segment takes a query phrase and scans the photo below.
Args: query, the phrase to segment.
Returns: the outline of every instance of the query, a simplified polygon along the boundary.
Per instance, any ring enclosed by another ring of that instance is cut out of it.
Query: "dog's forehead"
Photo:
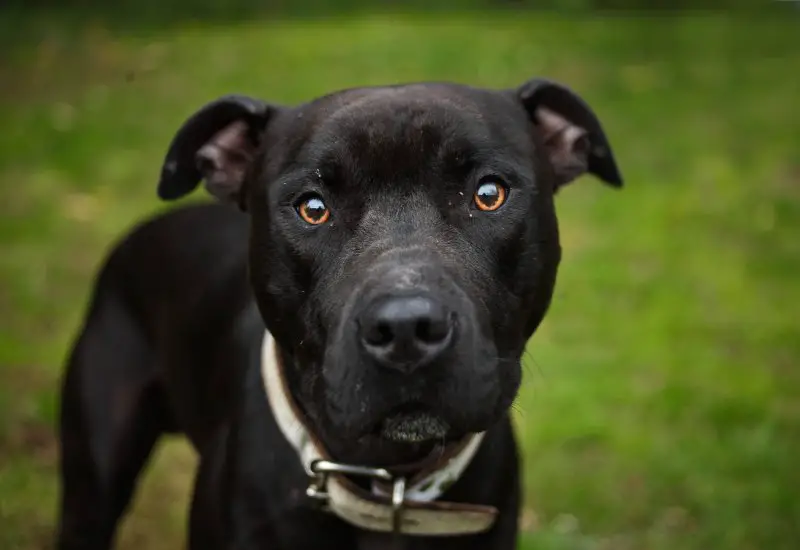
[[[515,107],[508,97],[499,92],[449,84],[411,84],[396,86],[352,89],[325,96],[303,106],[296,113],[297,120],[302,120],[304,146],[300,149],[311,158],[349,156],[351,160],[380,157],[386,159],[401,153],[409,163],[416,161],[427,162],[438,156],[483,148],[496,148],[509,128],[514,122]]]
[[[479,120],[483,118],[481,100],[491,92],[478,90],[456,85],[431,83],[433,84],[412,84],[384,87],[360,88],[343,91],[323,97],[311,104],[318,110],[319,122],[336,124],[361,123],[385,117],[394,117],[405,112],[412,112],[419,116],[425,116],[430,122],[437,121],[445,125],[448,116],[470,118]]]

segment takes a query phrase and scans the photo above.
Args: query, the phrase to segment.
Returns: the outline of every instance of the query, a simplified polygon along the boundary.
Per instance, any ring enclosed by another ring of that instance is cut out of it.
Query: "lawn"
[[[626,189],[614,191],[587,177],[566,188],[558,200],[565,252],[556,296],[548,319],[531,342],[516,419],[525,454],[525,548],[547,550],[794,550],[800,546],[800,335],[798,329],[800,294],[800,131],[797,108],[800,91],[800,47],[797,18],[696,16],[573,18],[500,12],[451,15],[354,15],[338,19],[277,18],[182,22],[145,29],[8,16],[0,28],[18,31],[0,58],[0,349],[0,548],[29,550],[48,548],[55,517],[57,451],[54,442],[58,382],[65,353],[83,313],[94,272],[111,243],[140,218],[165,207],[154,195],[159,165],[174,130],[195,107],[232,90],[282,102],[298,102],[339,87],[429,79],[449,80],[496,87],[515,85],[536,74],[560,79],[582,93],[602,117],[626,180]],[[161,445],[121,536],[121,548],[159,550],[183,547],[185,508],[196,458],[179,438]]]

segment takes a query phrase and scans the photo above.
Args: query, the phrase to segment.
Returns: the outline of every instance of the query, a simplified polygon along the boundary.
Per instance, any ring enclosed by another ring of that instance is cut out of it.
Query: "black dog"
[[[601,124],[586,103],[564,86],[537,78],[514,90],[489,90],[444,83],[349,89],[291,108],[237,96],[218,99],[189,118],[175,136],[164,165],[158,194],[172,200],[190,193],[203,178],[210,193],[245,210],[216,205],[185,207],[144,223],[116,247],[99,276],[89,313],[71,356],[64,381],[61,420],[63,498],[60,511],[59,549],[108,549],[153,444],[163,432],[185,432],[201,456],[191,511],[190,549],[300,549],[433,548],[508,549],[515,547],[520,494],[517,452],[508,413],[520,384],[522,351],[549,307],[561,255],[553,196],[559,188],[587,171],[615,186],[623,184]]]

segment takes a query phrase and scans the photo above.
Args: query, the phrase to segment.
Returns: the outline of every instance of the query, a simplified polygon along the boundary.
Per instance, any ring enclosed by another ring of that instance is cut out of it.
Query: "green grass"
[[[558,199],[565,254],[552,313],[531,343],[517,421],[525,453],[525,549],[555,550],[796,549],[800,543],[800,431],[799,372],[800,172],[797,102],[800,97],[800,53],[796,19],[695,17],[562,19],[552,15],[466,14],[459,16],[357,16],[335,19],[172,24],[169,28],[113,31],[101,23],[80,27],[49,21],[47,34],[5,50],[0,65],[0,244],[0,548],[31,550],[49,547],[57,489],[54,435],[58,381],[65,351],[80,321],[95,270],[111,243],[141,217],[164,207],[154,196],[159,165],[173,131],[193,109],[220,94],[236,91],[283,102],[300,101],[342,86],[445,78],[486,86],[513,86],[536,74],[559,78],[581,92],[598,109],[613,143],[628,186],[618,193],[586,177],[565,190]],[[122,548],[155,550],[181,547],[194,458],[183,442],[172,439],[160,449],[122,534]],[[5,20],[5,28],[40,29],[34,20]]]

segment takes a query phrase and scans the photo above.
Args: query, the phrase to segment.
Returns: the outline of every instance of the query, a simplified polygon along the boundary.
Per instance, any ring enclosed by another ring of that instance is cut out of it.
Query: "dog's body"
[[[226,548],[318,549],[433,548],[511,549],[515,546],[520,493],[516,446],[507,413],[519,386],[521,354],[550,304],[560,254],[553,196],[558,187],[587,171],[617,186],[622,183],[604,133],[592,111],[567,88],[537,79],[513,91],[490,91],[449,84],[427,84],[346,90],[294,108],[272,106],[249,98],[227,97],[207,106],[184,124],[170,147],[159,189],[162,198],[176,198],[190,192],[203,177],[211,193],[248,211],[250,217],[229,206],[207,205],[179,209],[143,224],[115,248],[100,275],[86,322],[72,353],[64,383],[61,424],[63,494],[58,548],[107,549],[154,443],[163,432],[185,432],[201,456],[191,513],[191,550]],[[313,506],[306,495],[308,468],[288,440],[264,386],[267,363],[276,365],[289,397],[319,448],[338,462],[413,474],[412,464],[426,464],[482,433],[466,468],[440,496],[448,502],[492,507],[496,513],[486,530],[444,538],[367,530]],[[276,345],[273,363],[264,354],[265,328]]]

